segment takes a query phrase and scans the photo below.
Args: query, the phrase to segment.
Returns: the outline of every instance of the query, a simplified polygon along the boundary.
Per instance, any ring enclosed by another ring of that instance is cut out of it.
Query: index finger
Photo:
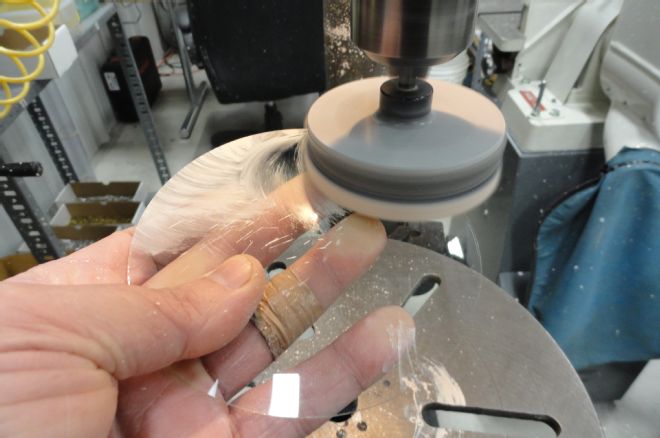
[[[186,283],[206,274],[227,258],[235,254],[245,253],[254,257],[264,265],[269,263],[285,250],[293,241],[303,233],[316,227],[320,216],[329,215],[329,211],[339,209],[328,201],[301,175],[291,180],[278,188],[256,206],[253,217],[237,220],[213,230],[206,236],[152,277],[146,284],[150,287],[174,286]]]

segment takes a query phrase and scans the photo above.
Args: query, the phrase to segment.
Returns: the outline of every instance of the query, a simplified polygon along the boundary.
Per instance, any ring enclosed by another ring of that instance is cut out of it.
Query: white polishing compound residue
[[[449,430],[432,428],[427,425],[421,415],[422,406],[420,400],[433,400],[443,404],[465,406],[466,400],[462,390],[456,380],[452,378],[448,371],[443,365],[435,363],[427,358],[418,358],[419,364],[418,372],[423,376],[419,378],[411,376],[406,376],[401,379],[403,385],[409,389],[412,393],[415,409],[409,414],[408,421],[415,425],[414,438],[446,438],[449,434]]]

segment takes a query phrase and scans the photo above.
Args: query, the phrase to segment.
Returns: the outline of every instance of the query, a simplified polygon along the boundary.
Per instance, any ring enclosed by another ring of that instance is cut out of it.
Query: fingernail
[[[249,257],[242,255],[238,255],[227,260],[216,270],[209,275],[209,278],[218,283],[230,289],[237,289],[243,286],[251,279],[253,268]]]
[[[373,233],[378,231],[383,227],[379,220],[370,218],[356,214],[353,214],[346,218],[339,224],[342,228],[340,232],[356,234],[369,233]]]
[[[374,244],[381,241],[385,241],[385,234],[383,226],[380,221],[355,214],[353,214],[342,221],[334,228],[328,236],[335,244],[334,247],[343,250],[344,246],[349,245],[353,252],[361,250],[372,253]]]

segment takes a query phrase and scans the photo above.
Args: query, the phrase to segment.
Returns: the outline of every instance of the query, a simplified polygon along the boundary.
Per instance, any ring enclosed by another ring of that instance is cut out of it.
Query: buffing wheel
[[[434,90],[430,113],[422,117],[407,119],[392,118],[379,111],[380,90],[385,78],[371,78],[346,84],[327,93],[317,100],[308,114],[307,125],[309,133],[304,153],[305,164],[311,180],[324,194],[340,205],[363,214],[390,220],[405,221],[432,220],[462,213],[482,203],[494,192],[499,182],[501,164],[506,140],[504,119],[498,108],[485,97],[465,87],[436,80],[429,81]]]

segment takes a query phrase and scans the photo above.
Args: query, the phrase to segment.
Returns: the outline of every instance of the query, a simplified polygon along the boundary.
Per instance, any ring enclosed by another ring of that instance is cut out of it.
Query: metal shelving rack
[[[66,151],[60,139],[44,105],[40,97],[38,95],[27,107],[30,116],[48,152],[58,171],[63,182],[66,184],[79,181],[78,177]]]
[[[114,42],[129,89],[133,101],[161,182],[166,182],[170,177],[170,173],[136,63],[126,35],[114,4],[109,3],[103,5],[71,32],[78,49],[82,47],[103,24],[107,25]],[[58,258],[64,254],[59,241],[53,233],[45,215],[41,210],[22,178],[4,177],[0,176],[0,202],[32,253],[39,262],[44,262]],[[79,181],[75,171],[39,95],[49,83],[48,79],[32,82],[28,96],[19,104],[14,106],[9,114],[0,121],[0,135],[10,126],[23,111],[27,110],[49,153],[64,183]],[[0,164],[10,161],[7,151],[0,144]]]
[[[108,22],[108,26],[116,48],[124,75],[127,81],[129,90],[148,144],[149,149],[161,182],[163,184],[169,180],[171,176],[161,144],[158,136],[148,100],[143,84],[141,80],[139,70],[120,21],[119,16],[115,13]]]

